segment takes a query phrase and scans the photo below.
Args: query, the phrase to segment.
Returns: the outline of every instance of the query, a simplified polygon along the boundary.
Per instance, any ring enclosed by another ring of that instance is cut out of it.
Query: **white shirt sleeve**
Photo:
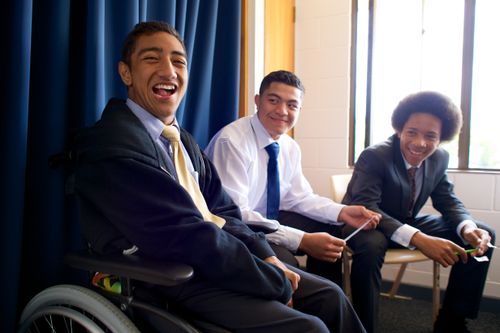
[[[395,231],[391,237],[391,240],[401,245],[410,249],[415,249],[415,247],[410,245],[410,241],[416,232],[420,231],[420,230],[411,226],[407,224],[404,224]],[[468,242],[464,239],[463,239],[460,232],[464,226],[469,225],[473,226],[477,228],[477,225],[471,220],[464,220],[457,226],[456,231],[458,235],[466,245]]]
[[[344,225],[338,221],[338,216],[345,205],[339,204],[328,198],[320,196],[314,193],[310,184],[303,174],[301,164],[301,151],[295,143],[290,149],[288,159],[284,163],[292,169],[287,171],[290,175],[288,179],[285,179],[285,185],[287,189],[284,195],[281,199],[280,205],[280,209],[295,212],[323,223],[339,225]]]
[[[293,252],[296,252],[298,249],[301,241],[305,233],[304,231],[286,226],[280,225],[277,231],[273,233],[266,234],[266,239],[270,242],[274,244],[280,245],[284,247]]]
[[[457,226],[456,231],[457,234],[465,244],[470,244],[462,237],[461,232],[462,228],[466,226],[467,225],[473,226],[473,227],[477,228],[477,225],[471,220],[464,220]]]
[[[407,224],[404,224],[395,231],[391,237],[391,240],[403,246],[413,250],[415,247],[409,244],[412,238],[416,232],[420,231],[420,230]]]

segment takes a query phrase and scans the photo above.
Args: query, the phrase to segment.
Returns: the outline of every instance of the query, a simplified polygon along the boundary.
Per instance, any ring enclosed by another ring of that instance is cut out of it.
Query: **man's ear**
[[[254,97],[254,102],[256,106],[260,104],[260,95],[258,94],[257,93]]]
[[[132,84],[132,80],[130,72],[130,69],[128,65],[122,61],[121,60],[118,64],[118,71],[122,81],[126,86],[130,86]]]

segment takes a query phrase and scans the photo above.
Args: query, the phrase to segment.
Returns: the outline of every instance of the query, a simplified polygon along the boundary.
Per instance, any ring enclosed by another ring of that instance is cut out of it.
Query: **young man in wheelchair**
[[[188,79],[186,49],[178,33],[169,25],[159,22],[144,22],[136,25],[126,38],[118,68],[120,77],[128,89],[128,100],[111,99],[104,110],[101,119],[92,127],[80,132],[75,142],[76,166],[74,187],[81,205],[82,225],[85,237],[93,250],[99,253],[133,253],[141,257],[180,261],[194,267],[194,277],[182,285],[171,287],[154,287],[158,293],[194,315],[234,332],[365,332],[351,305],[339,287],[331,282],[286,265],[277,259],[262,233],[254,233],[241,220],[240,211],[223,189],[215,169],[190,135],[176,121],[176,111],[186,91]]]

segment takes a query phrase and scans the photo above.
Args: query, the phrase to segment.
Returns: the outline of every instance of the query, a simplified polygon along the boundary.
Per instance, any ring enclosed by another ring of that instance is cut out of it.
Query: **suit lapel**
[[[410,185],[408,181],[407,169],[401,152],[400,145],[400,141],[396,134],[393,137],[393,147],[394,171],[398,179],[400,187],[400,195],[394,194],[394,199],[395,201],[399,200],[399,211],[404,212],[408,211],[409,204],[410,198]]]
[[[433,188],[432,171],[436,168],[432,159],[428,158],[422,164],[423,169],[422,186],[420,193],[416,201],[415,206],[415,210],[417,211],[421,209],[427,200]]]

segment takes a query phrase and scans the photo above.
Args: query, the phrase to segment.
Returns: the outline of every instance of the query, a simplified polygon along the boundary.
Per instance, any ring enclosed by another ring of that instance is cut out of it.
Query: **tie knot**
[[[416,171],[417,171],[417,167],[412,167],[407,170],[409,171],[407,171],[409,176],[411,177],[415,177]]]
[[[270,158],[276,159],[279,153],[279,148],[280,150],[279,144],[275,142],[274,142],[265,147],[265,148]]]
[[[162,136],[169,140],[171,142],[179,142],[180,140],[180,134],[178,130],[175,126],[167,126],[163,129],[162,134]]]

